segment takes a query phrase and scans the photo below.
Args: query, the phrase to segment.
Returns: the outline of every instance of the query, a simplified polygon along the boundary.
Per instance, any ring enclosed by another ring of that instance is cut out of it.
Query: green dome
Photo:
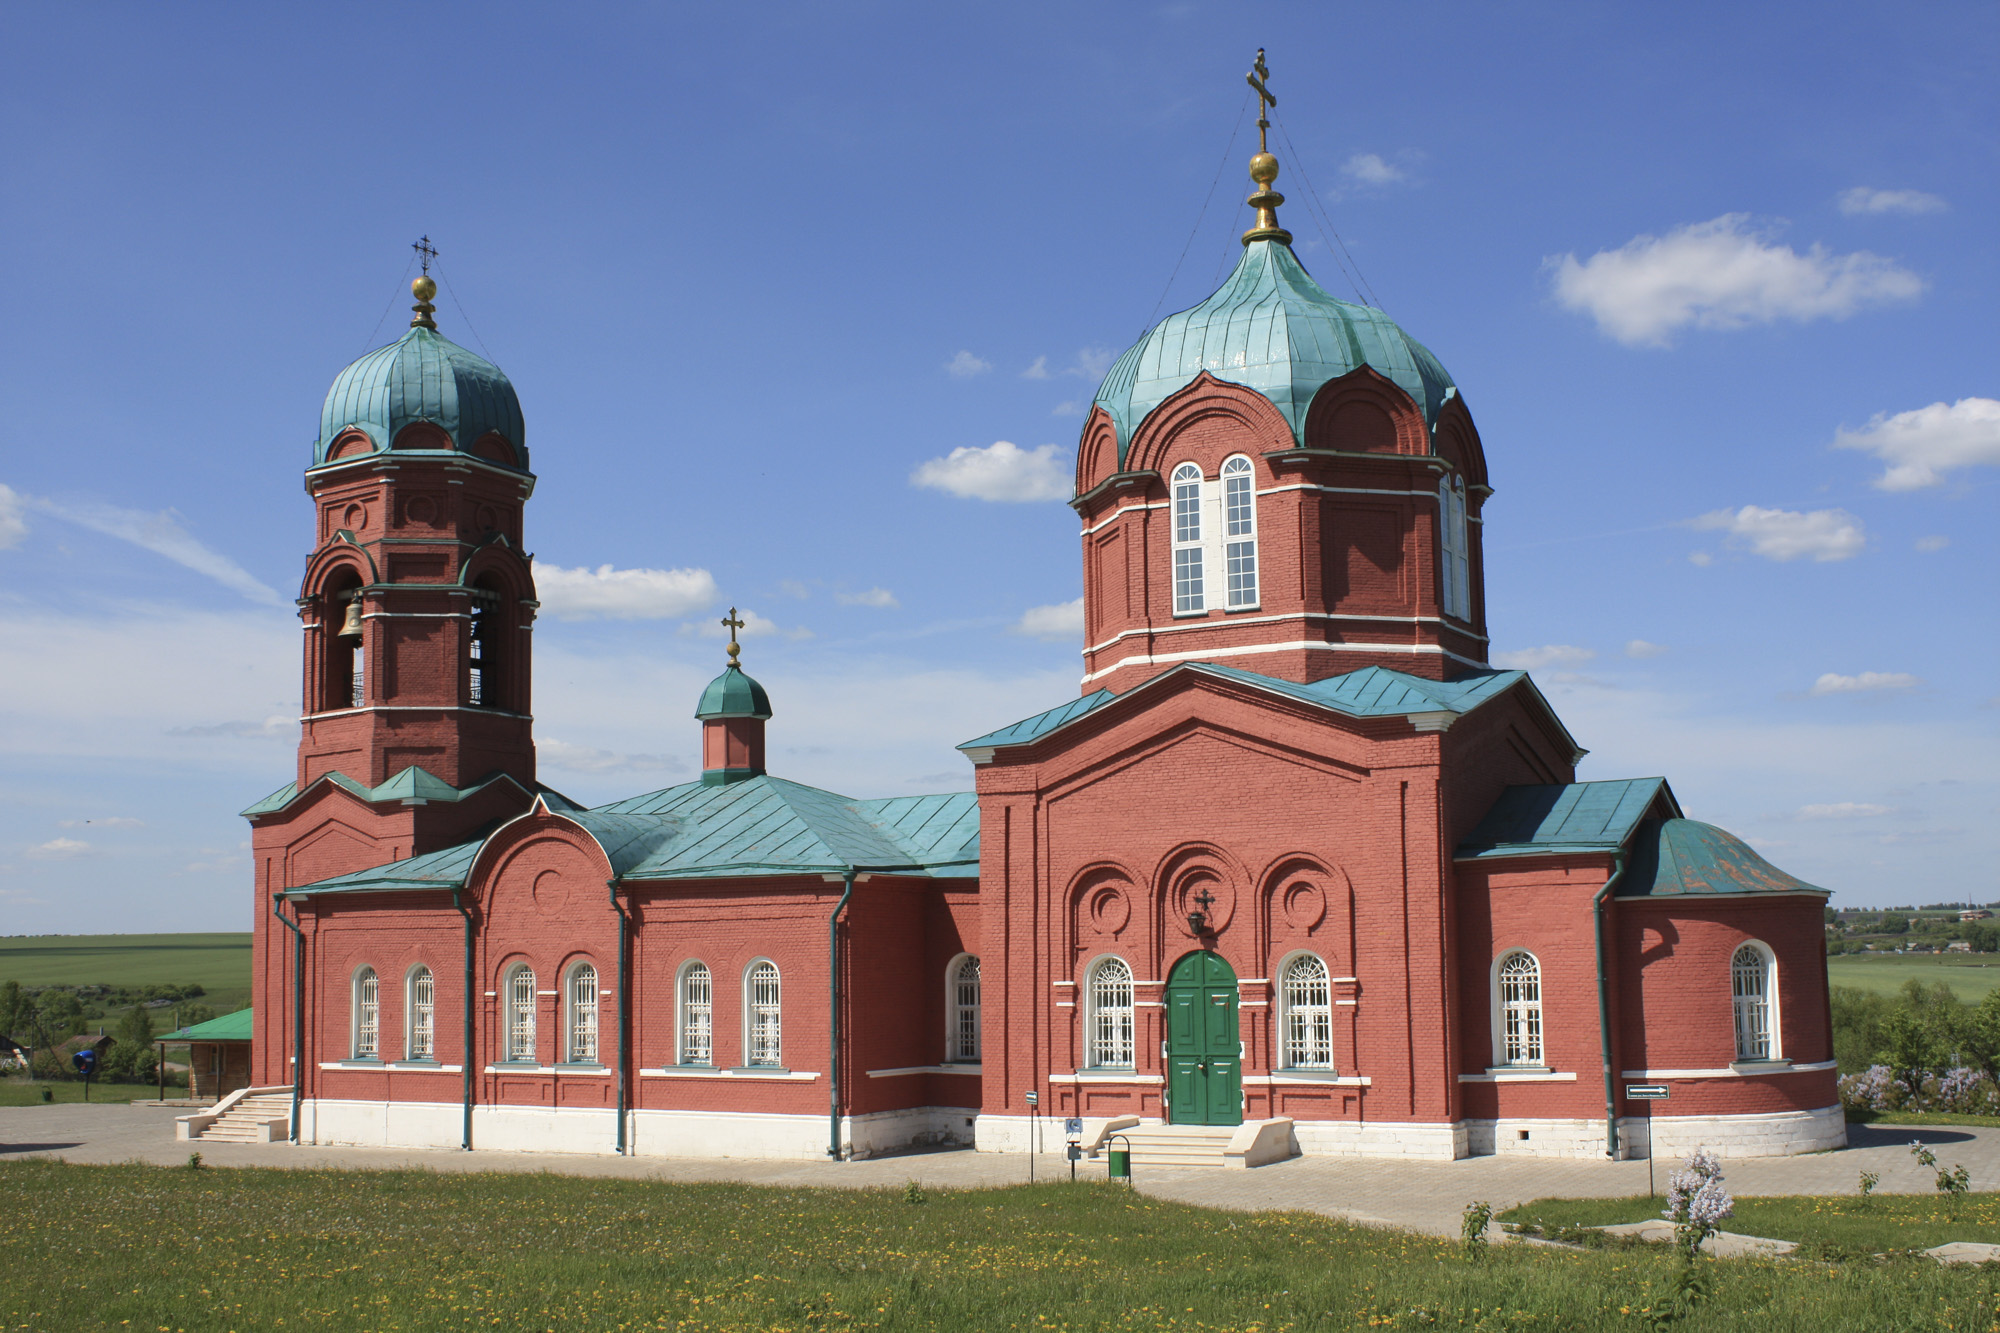
[[[366,432],[377,450],[389,449],[404,426],[419,421],[433,422],[451,436],[455,449],[469,452],[481,437],[496,432],[511,444],[523,470],[527,465],[523,417],[514,386],[496,366],[426,327],[416,326],[394,343],[368,353],[339,373],[326,396],[313,465],[326,463],[332,442],[350,426]]]
[[[1302,444],[1307,407],[1318,388],[1366,364],[1407,392],[1434,428],[1439,411],[1457,389],[1438,360],[1379,310],[1338,300],[1313,281],[1286,244],[1269,239],[1250,242],[1234,272],[1218,291],[1193,308],[1166,317],[1115,362],[1095,397],[1117,425],[1120,468],[1133,434],[1152,409],[1203,373],[1256,390],[1278,407]]]
[[[765,689],[733,662],[704,689],[695,715],[698,720],[738,717],[768,719],[773,715]]]

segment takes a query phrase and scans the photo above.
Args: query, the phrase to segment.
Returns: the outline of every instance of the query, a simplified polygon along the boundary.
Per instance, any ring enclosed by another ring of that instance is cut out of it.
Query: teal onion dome
[[[1249,241],[1236,268],[1222,287],[1200,304],[1161,320],[1115,362],[1094,399],[1111,417],[1117,429],[1120,468],[1134,432],[1155,407],[1203,373],[1253,389],[1271,401],[1285,417],[1300,444],[1311,399],[1323,385],[1366,365],[1410,394],[1431,428],[1456,388],[1437,358],[1378,309],[1340,301],[1321,288],[1282,241],[1264,239]]]
[[[482,438],[495,433],[509,442],[516,465],[525,470],[528,462],[523,418],[516,391],[504,373],[493,364],[426,327],[416,326],[395,342],[366,354],[339,373],[325,398],[313,465],[326,464],[334,441],[351,427],[365,431],[377,451],[390,449],[406,426],[419,422],[433,423],[450,437],[454,450],[471,453]]]
[[[732,662],[720,675],[708,684],[701,696],[695,716],[699,720],[730,718],[770,719],[772,712],[768,696],[762,686]]]

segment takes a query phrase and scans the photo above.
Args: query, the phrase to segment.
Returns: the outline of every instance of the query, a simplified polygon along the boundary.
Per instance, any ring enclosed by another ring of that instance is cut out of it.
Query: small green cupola
[[[765,774],[765,723],[773,713],[764,687],[740,668],[740,645],[733,637],[727,646],[729,661],[722,673],[707,685],[700,698],[695,716],[703,725],[703,784],[713,786],[747,780]],[[722,623],[734,632],[743,628],[734,606]]]

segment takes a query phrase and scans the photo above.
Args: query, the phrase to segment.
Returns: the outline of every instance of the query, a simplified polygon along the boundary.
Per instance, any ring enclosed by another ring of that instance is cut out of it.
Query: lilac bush
[[[1670,1176],[1667,1187],[1667,1206],[1661,1216],[1674,1224],[1676,1241],[1685,1260],[1692,1261],[1703,1240],[1716,1231],[1719,1223],[1733,1214],[1733,1198],[1726,1190],[1719,1160],[1714,1154],[1699,1149],[1686,1160],[1685,1169]]]
[[[1844,1107],[1870,1111],[1937,1111],[1983,1115],[2000,1115],[2000,1085],[1984,1070],[1964,1067],[1953,1068],[1944,1073],[1898,1078],[1890,1067],[1877,1064],[1862,1074],[1844,1076],[1839,1079],[1839,1094]]]

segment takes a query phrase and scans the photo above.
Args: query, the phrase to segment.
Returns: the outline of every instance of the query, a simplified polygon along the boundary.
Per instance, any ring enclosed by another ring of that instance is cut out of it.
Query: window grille
[[[782,1066],[780,973],[773,963],[764,960],[753,968],[748,979],[749,1028],[746,1066]]]
[[[1202,478],[1198,466],[1190,463],[1180,465],[1172,475],[1173,516],[1174,608],[1176,614],[1198,612],[1205,610],[1202,517]]]
[[[350,658],[348,707],[362,708],[366,702],[365,659],[364,642],[355,639],[346,649]],[[340,640],[343,645],[349,644],[348,640]]]
[[[1439,490],[1440,596],[1443,613],[1466,621],[1471,615],[1469,580],[1469,543],[1466,498],[1463,479],[1455,476],[1441,480]]]
[[[468,701],[472,706],[497,707],[501,704],[498,674],[499,622],[499,603],[491,594],[475,594],[469,621]]]
[[[1114,957],[1101,960],[1093,971],[1090,987],[1091,1002],[1090,1061],[1093,1066],[1132,1067],[1134,1063],[1134,1016],[1132,979],[1129,967],[1123,960]]]
[[[532,1062],[536,1061],[536,979],[532,968],[521,966],[510,975],[507,991],[507,1034],[506,1057],[509,1061]]]
[[[355,1026],[353,1053],[356,1058],[376,1058],[379,1053],[379,979],[373,967],[364,967],[356,974],[354,983],[355,1003]]]
[[[598,979],[594,966],[588,963],[579,963],[570,972],[569,1001],[569,1030],[567,1060],[571,1063],[595,1063],[598,1055]]]
[[[682,1010],[679,1063],[687,1065],[708,1065],[713,1063],[712,1035],[713,1031],[712,976],[702,962],[693,962],[685,969],[682,979]]]
[[[1768,1059],[1774,1057],[1770,997],[1771,965],[1765,954],[1754,946],[1746,944],[1737,950],[1732,961],[1732,983],[1737,1056],[1739,1060]]]
[[[1230,608],[1255,607],[1258,603],[1258,585],[1254,479],[1252,466],[1246,458],[1234,457],[1223,466],[1225,525],[1225,563],[1227,575],[1227,603]]]
[[[408,989],[409,1038],[407,1044],[407,1058],[413,1060],[428,1060],[434,1058],[435,980],[429,968],[420,966],[411,974]]]
[[[1294,959],[1286,966],[1282,986],[1284,1014],[1285,1064],[1290,1068],[1328,1069],[1334,1066],[1330,980],[1325,963],[1317,957],[1305,955]]]
[[[959,962],[952,977],[953,1005],[952,1037],[949,1059],[955,1062],[977,1062],[980,1058],[980,966],[978,957],[967,956]]]
[[[1517,950],[1503,959],[1497,973],[1501,1014],[1501,1064],[1541,1066],[1543,1062],[1543,1040],[1539,964],[1534,955]]]

